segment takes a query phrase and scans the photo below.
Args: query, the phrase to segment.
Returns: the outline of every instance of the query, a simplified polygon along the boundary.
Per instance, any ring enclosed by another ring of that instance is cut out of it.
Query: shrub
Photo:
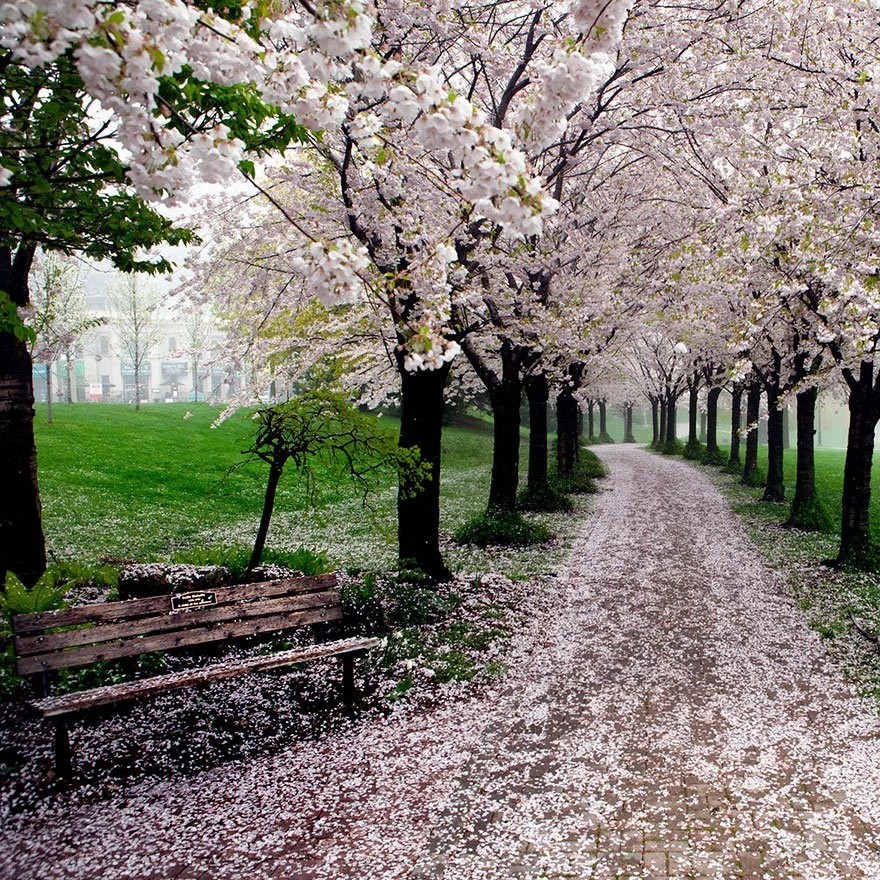
[[[818,497],[813,497],[807,503],[798,505],[797,509],[793,508],[789,519],[784,523],[785,527],[798,529],[803,531],[824,532],[833,532],[833,523],[832,519]]]
[[[474,544],[481,547],[492,545],[509,546],[521,546],[548,541],[553,535],[545,525],[533,522],[523,517],[519,512],[490,508],[489,510],[472,518],[455,533],[455,539],[460,543]]]
[[[573,508],[573,503],[569,497],[550,484],[533,493],[527,489],[520,493],[517,502],[520,509],[529,511],[548,512],[570,512]]]
[[[685,459],[690,460],[703,460],[704,448],[702,444],[698,441],[688,441],[683,450],[682,454]]]
[[[665,455],[682,455],[684,447],[682,443],[677,440],[667,440],[659,447],[661,452]]]

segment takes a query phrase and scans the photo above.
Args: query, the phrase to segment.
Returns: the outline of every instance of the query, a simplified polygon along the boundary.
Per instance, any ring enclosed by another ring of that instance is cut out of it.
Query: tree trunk
[[[577,457],[577,434],[576,429],[578,405],[572,392],[567,385],[557,396],[556,400],[557,418],[557,470],[560,476],[572,475]]]
[[[602,443],[612,443],[613,441],[607,430],[607,400],[603,398],[598,401],[600,421],[600,428],[599,441]]]
[[[630,403],[624,404],[624,443],[635,443],[636,441],[633,432],[633,420],[634,406]]]
[[[718,401],[722,391],[721,387],[711,387],[707,393],[707,403],[705,416],[706,425],[705,440],[706,438],[705,459],[710,464],[722,464],[721,454],[718,445],[717,438],[718,416]]]
[[[652,440],[651,445],[655,447],[658,445],[660,439],[659,416],[659,404],[658,399],[654,396],[650,396],[649,400],[651,408],[652,424]]]
[[[595,426],[594,411],[595,401],[589,398],[587,410],[588,418],[588,438],[590,442],[595,441]]]
[[[677,410],[676,399],[672,392],[667,392],[666,413],[666,434],[664,442],[666,446],[670,447],[677,442]]]
[[[74,386],[73,379],[73,365],[71,356],[67,353],[66,358],[67,380],[67,403],[73,403],[73,390]]]
[[[666,442],[668,431],[668,409],[666,396],[662,395],[659,401],[660,415],[658,445],[662,447]]]
[[[740,455],[740,441],[742,386],[738,383],[734,383],[731,394],[732,399],[731,410],[731,431],[730,452],[727,466],[729,470],[739,470],[741,466]]]
[[[52,364],[47,362],[45,366],[46,372],[47,404],[47,425],[53,425],[53,414],[52,369]]]
[[[783,449],[791,449],[790,434],[790,415],[788,406],[786,405],[782,411],[782,423],[783,445]]]
[[[12,333],[0,330],[0,472],[3,484],[0,493],[0,589],[5,583],[6,573],[11,570],[27,586],[33,586],[46,569],[46,553],[41,521],[41,507],[37,479],[37,464],[34,428],[33,364],[25,343]],[[18,308],[28,305],[28,277],[34,254],[35,246],[20,246],[13,256],[9,247],[0,247],[0,287]]]
[[[519,479],[520,423],[520,410],[522,391],[522,386],[518,376],[506,375],[497,387],[488,389],[493,413],[493,457],[488,507],[508,511],[515,511]]]
[[[698,433],[699,411],[699,380],[695,377],[688,384],[688,438],[685,451],[687,456],[693,457],[701,448]]]
[[[247,570],[252,570],[260,564],[274,507],[277,486],[283,471],[283,463],[279,464],[273,462],[270,467],[261,518]]]
[[[140,407],[140,395],[139,391],[140,385],[140,354],[138,341],[135,339],[134,356],[134,364],[133,364],[135,384],[135,410],[138,411]]]
[[[878,416],[873,385],[873,363],[864,361],[860,366],[858,378],[850,377],[848,402],[850,417],[844,473],[841,532],[838,562],[843,563],[858,557],[870,549],[870,519],[871,473],[875,432]]]
[[[760,414],[761,387],[757,381],[752,381],[747,388],[746,421],[747,430],[745,458],[741,483],[745,485],[754,485],[758,468],[758,434],[757,425]]]
[[[708,435],[708,412],[701,412],[699,417],[700,419],[699,436],[698,438],[700,443],[706,443]]]
[[[820,502],[816,491],[814,449],[816,404],[819,390],[813,387],[798,393],[796,398],[797,448],[796,485],[789,518],[787,525],[807,530],[826,530],[830,525],[830,521]]]
[[[399,557],[408,564],[412,564],[437,580],[447,580],[452,576],[442,560],[439,545],[441,446],[444,393],[450,370],[448,363],[435,370],[407,371],[403,366],[404,353],[397,352],[398,368],[401,379],[401,406],[399,446],[405,449],[416,448],[429,470],[429,479],[418,485],[403,476],[399,481],[397,502]]]
[[[528,492],[533,495],[539,495],[548,491],[548,414],[549,388],[546,374],[542,372],[528,377],[524,383],[529,406],[529,429]]]
[[[783,411],[779,407],[780,392],[778,386],[773,384],[767,388],[768,421],[767,426],[768,456],[768,464],[765,488],[762,500],[769,502],[783,502],[785,498],[785,491],[783,467],[784,455]]]

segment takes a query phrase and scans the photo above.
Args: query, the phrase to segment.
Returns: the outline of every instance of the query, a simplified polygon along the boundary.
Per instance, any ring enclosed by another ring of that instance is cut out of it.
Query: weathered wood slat
[[[15,637],[16,654],[21,657],[81,646],[184,629],[214,623],[267,616],[284,612],[304,610],[340,604],[339,591],[332,589],[321,592],[296,593],[263,601],[243,601],[188,611],[171,612],[119,622],[110,622],[74,629]]]
[[[253,635],[278,632],[311,624],[343,619],[341,606],[332,606],[314,610],[288,613],[222,623],[189,630],[179,630],[158,635],[74,648],[45,655],[20,657],[17,664],[18,674],[27,675],[82,665],[97,661],[138,655],[155,651],[175,649]]]
[[[70,626],[170,612],[170,596],[164,596],[87,605],[67,609],[18,615],[13,618],[13,630],[17,634],[37,632],[50,628]],[[321,591],[335,587],[337,583],[336,573],[298,577],[218,588],[208,590],[215,593],[218,604],[283,595],[293,592]],[[193,587],[194,591],[202,589]]]
[[[157,694],[175,688],[205,684],[246,673],[287,666],[324,657],[361,652],[378,645],[381,641],[376,638],[353,638],[324,644],[241,660],[216,664],[206,667],[93,689],[89,691],[41,699],[30,704],[46,719],[58,718],[92,708]]]

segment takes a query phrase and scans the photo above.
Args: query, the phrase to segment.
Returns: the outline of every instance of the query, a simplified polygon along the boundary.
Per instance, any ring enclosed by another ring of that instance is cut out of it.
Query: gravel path
[[[89,806],[50,807],[40,816],[20,818],[0,833],[0,877],[19,880],[255,878],[409,878],[419,880],[481,878],[768,878],[817,880],[880,876],[880,725],[870,709],[852,695],[772,573],[768,571],[710,481],[689,465],[628,447],[597,449],[612,472],[562,575],[537,584],[532,624],[514,638],[512,671],[494,690],[454,693],[428,712],[414,704],[316,742],[300,743],[273,757],[130,791],[126,799]]]

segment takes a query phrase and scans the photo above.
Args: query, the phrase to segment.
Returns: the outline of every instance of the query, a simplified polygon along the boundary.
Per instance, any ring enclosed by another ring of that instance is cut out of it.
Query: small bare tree
[[[146,287],[138,276],[128,275],[116,288],[112,289],[109,295],[114,314],[113,319],[120,347],[132,366],[135,383],[135,410],[139,409],[142,383],[141,378],[150,359],[151,351],[158,342],[160,335],[160,327],[157,320],[157,311],[161,301],[161,297],[154,287]]]
[[[199,371],[204,359],[208,356],[211,346],[211,342],[214,326],[210,314],[205,307],[194,306],[183,315],[184,341],[185,350],[191,359],[192,367],[192,378],[194,401],[199,402]]]
[[[60,358],[65,358],[67,374],[67,401],[73,402],[73,380],[74,364],[81,339],[87,331],[104,323],[104,318],[89,315],[86,307],[81,272],[78,263],[54,253],[42,254],[35,270],[35,284],[31,295],[32,308],[30,322],[35,334],[31,355],[35,362],[45,364],[47,387],[47,420],[52,424],[52,366]]]

